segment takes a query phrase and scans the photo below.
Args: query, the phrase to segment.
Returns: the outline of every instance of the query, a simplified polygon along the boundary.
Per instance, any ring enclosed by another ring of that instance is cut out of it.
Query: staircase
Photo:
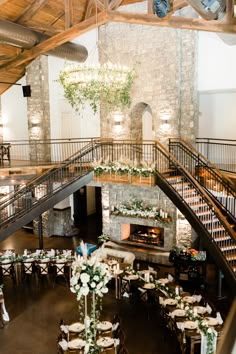
[[[230,235],[226,230],[222,222],[208,205],[207,202],[197,190],[193,188],[191,184],[182,176],[176,175],[177,176],[166,177],[166,179],[170,184],[180,195],[183,199],[194,212],[206,229],[211,236],[212,239],[221,250],[223,253],[226,259],[232,263],[232,267],[235,273],[236,271],[236,243],[232,239]]]
[[[233,216],[224,205],[210,195],[206,187],[199,182],[191,172],[195,165],[190,169],[184,166],[181,153],[178,159],[158,142],[147,143],[141,142],[104,140],[94,140],[59,166],[34,179],[24,187],[9,195],[5,202],[1,200],[0,213],[0,241],[15,231],[37,217],[50,208],[92,180],[91,164],[94,160],[119,161],[121,156],[132,164],[147,160],[155,166],[157,177],[156,183],[184,215],[203,241],[208,250],[232,287],[236,290],[236,238],[235,225],[232,221]]]
[[[235,225],[222,211],[222,210],[208,192],[186,168],[168,151],[160,144],[156,141],[156,159],[157,181],[158,185],[185,216],[189,222],[201,238],[218,265],[228,279],[229,283],[236,288],[236,238]]]
[[[175,157],[184,167],[205,189],[221,209],[225,216],[227,216],[229,220],[231,220],[232,224],[236,224],[236,192],[235,187],[229,178],[224,174],[213,164],[193,147],[183,140],[182,139],[172,138],[169,142],[169,150]]]

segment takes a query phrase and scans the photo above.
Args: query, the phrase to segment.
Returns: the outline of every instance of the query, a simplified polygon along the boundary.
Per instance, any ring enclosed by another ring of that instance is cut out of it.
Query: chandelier
[[[135,76],[135,69],[126,67],[108,62],[102,65],[98,64],[86,64],[68,65],[60,72],[59,81],[63,85],[65,96],[71,105],[77,110],[83,107],[86,103],[89,103],[94,112],[97,112],[101,104],[110,110],[119,109],[124,110],[125,108],[130,106],[131,98],[131,89]]]
[[[134,68],[130,68],[121,65],[113,64],[105,51],[98,42],[98,13],[97,2],[95,2],[95,10],[96,30],[96,41],[97,49],[100,49],[104,53],[108,60],[107,63],[102,64],[89,64],[87,63],[67,66],[60,72],[59,81],[63,86],[65,96],[70,104],[77,110],[84,107],[88,103],[91,107],[94,113],[98,111],[101,106],[105,107],[110,111],[114,111],[118,110],[122,111],[126,108],[130,106],[131,100],[131,89],[135,76],[135,72]]]

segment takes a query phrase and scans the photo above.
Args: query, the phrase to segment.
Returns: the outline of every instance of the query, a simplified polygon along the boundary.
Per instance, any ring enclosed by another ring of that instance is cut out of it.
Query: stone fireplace
[[[129,238],[125,239],[132,243],[137,245],[141,244],[147,246],[145,245],[150,245],[160,247],[164,247],[164,228],[154,226],[150,226],[140,225],[129,224],[130,232]]]
[[[188,239],[191,240],[191,227],[183,229],[181,225],[177,226],[177,209],[175,206],[157,185],[153,187],[148,187],[125,184],[118,184],[95,182],[90,182],[90,184],[96,187],[101,187],[103,234],[109,235],[111,240],[109,247],[121,249],[126,249],[134,253],[137,260],[141,260],[163,264],[170,264],[168,260],[169,256],[169,252],[180,240],[183,233],[185,241]],[[145,208],[146,205],[158,207],[169,214],[171,220],[164,222],[150,218],[144,218],[140,217],[119,215],[115,212],[116,208],[125,202],[128,202],[134,199],[142,200]]]
[[[132,252],[134,247],[137,252],[135,257],[139,260],[138,249],[142,253],[142,257],[148,260],[148,253],[153,251],[155,254],[159,253],[168,252],[176,243],[176,208],[173,204],[157,186],[151,187],[136,186],[125,184],[102,184],[103,233],[110,235],[111,240],[121,247],[129,248]],[[130,201],[134,199],[142,200],[144,205],[159,207],[168,212],[171,217],[171,221],[166,223],[154,219],[123,215],[118,215],[113,213],[114,207],[119,207],[122,203]]]

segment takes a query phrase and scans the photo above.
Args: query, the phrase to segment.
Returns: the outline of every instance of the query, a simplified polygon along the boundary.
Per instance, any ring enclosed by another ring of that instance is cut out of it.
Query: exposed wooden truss
[[[30,19],[43,7],[47,4],[49,0],[36,0],[31,4],[29,5],[21,15],[17,18],[16,22],[22,24],[29,20]]]
[[[73,26],[74,23],[73,18],[73,4],[72,0],[64,0],[65,4],[65,29],[67,29]]]
[[[161,19],[153,14],[153,0],[148,0],[148,9],[147,13],[121,11],[116,10],[121,6],[138,2],[142,2],[144,0],[39,0],[29,1],[27,0],[0,0],[0,18],[10,21],[16,22],[36,31],[48,34],[52,37],[29,50],[20,50],[0,43],[0,81],[14,82],[20,78],[24,73],[24,68],[34,59],[40,55],[66,42],[71,40],[92,29],[110,22],[117,22],[153,26],[185,29],[236,34],[236,21],[234,17],[234,0],[226,0],[226,15],[224,20],[215,20],[209,21],[199,18],[189,18],[178,16],[177,11],[189,5],[187,0],[171,0],[171,10],[166,18]],[[0,94],[6,90],[6,84],[3,88],[0,83]],[[12,6],[12,15],[9,10]]]

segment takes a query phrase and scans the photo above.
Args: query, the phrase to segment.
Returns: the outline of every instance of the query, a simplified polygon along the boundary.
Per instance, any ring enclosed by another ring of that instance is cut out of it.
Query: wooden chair
[[[16,274],[14,264],[14,262],[10,260],[8,261],[4,261],[0,262],[0,280],[7,276],[11,277],[12,280],[15,285],[16,283]]]
[[[68,340],[67,342],[64,335],[62,334],[60,334],[57,339],[57,353],[60,354],[84,354],[84,350],[83,348],[79,349],[70,348],[68,347],[67,349],[63,349],[62,345],[61,347],[61,342],[64,340],[69,344]]]
[[[46,279],[48,283],[51,283],[51,279],[50,266],[50,261],[42,259],[42,260],[37,261],[37,270],[38,276],[41,281],[42,282],[44,278]]]
[[[23,260],[21,264],[21,270],[22,280],[29,279],[34,273],[35,275],[35,261],[33,260],[25,259],[27,260]]]
[[[61,278],[64,279],[66,286],[69,287],[69,281],[66,272],[66,262],[61,262],[63,263],[58,262],[54,262],[56,263],[53,263],[53,287],[55,287],[56,281],[57,278]]]

